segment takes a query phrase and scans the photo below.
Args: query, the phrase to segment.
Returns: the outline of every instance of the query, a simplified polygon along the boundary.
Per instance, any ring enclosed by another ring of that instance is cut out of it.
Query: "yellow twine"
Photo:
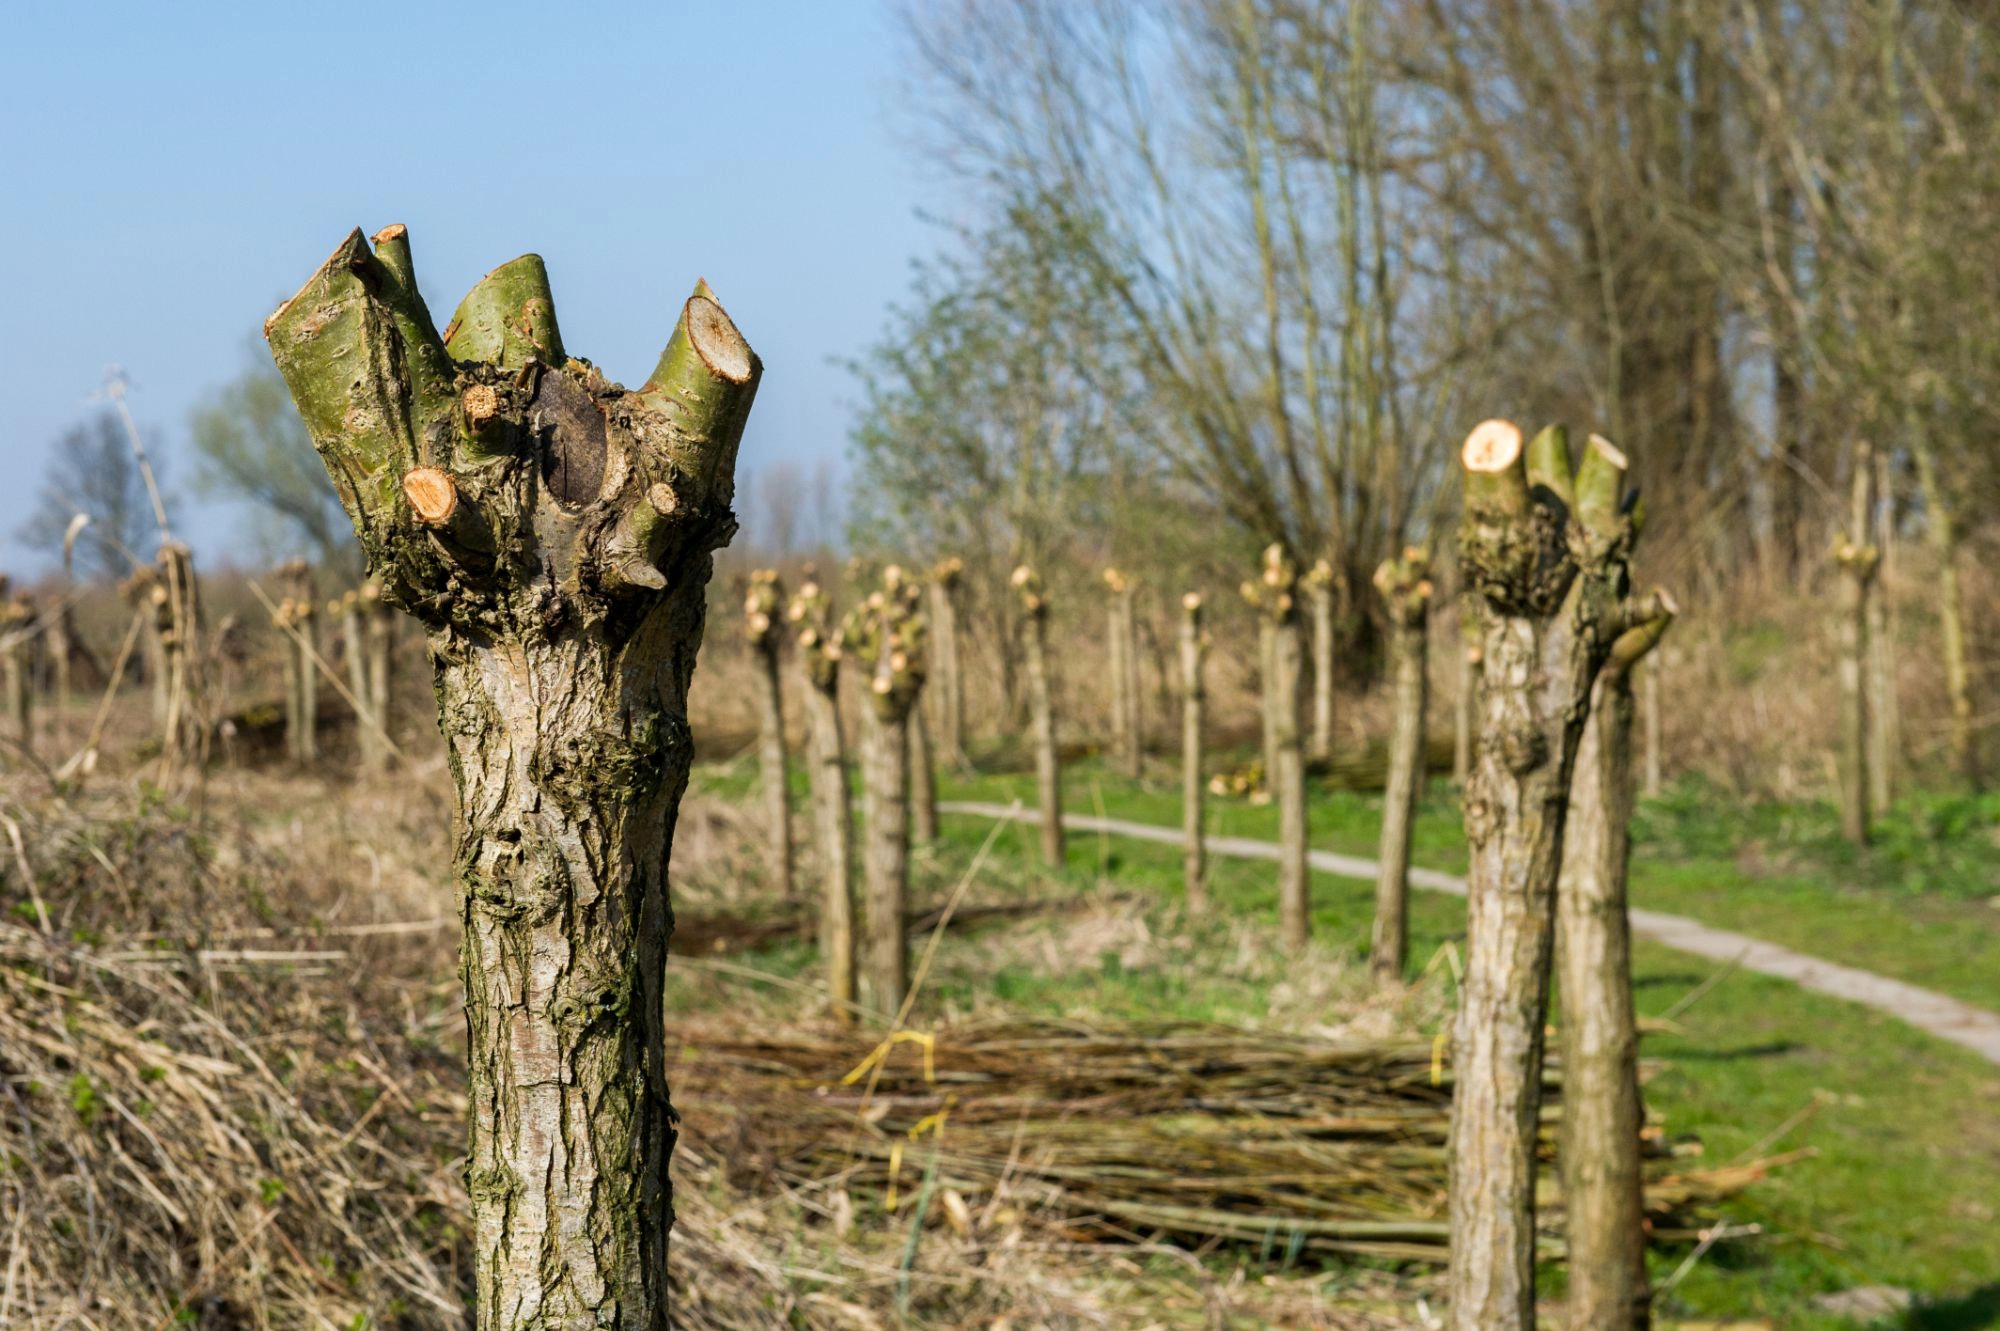
[[[899,1030],[892,1033],[863,1059],[861,1063],[842,1078],[842,1085],[854,1085],[885,1059],[895,1044],[907,1042],[922,1046],[925,1082],[935,1083],[935,1041],[932,1033]]]

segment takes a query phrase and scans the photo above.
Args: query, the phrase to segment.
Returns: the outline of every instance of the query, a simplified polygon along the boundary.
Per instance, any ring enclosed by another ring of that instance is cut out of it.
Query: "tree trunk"
[[[402,226],[365,241],[358,230],[266,325],[266,336],[386,597],[427,624],[442,729],[457,790],[456,861],[462,892],[471,1132],[466,1170],[478,1331],[666,1330],[672,1116],[661,986],[672,925],[666,875],[674,823],[692,757],[685,697],[702,630],[711,551],[730,536],[735,452],[760,367],[704,284],[689,301],[648,385],[629,393],[563,352],[542,262],[527,255],[489,273],[466,298],[441,339],[418,293]]]
[[[1136,602],[1136,587],[1128,586],[1122,595],[1121,626],[1124,639],[1123,653],[1124,677],[1122,691],[1126,706],[1125,731],[1128,737],[1124,771],[1129,780],[1137,781],[1142,777],[1145,743],[1143,677]]]
[[[1474,726],[1482,669],[1482,633],[1478,597],[1467,595],[1460,598],[1460,640],[1458,691],[1454,712],[1454,738],[1453,783],[1462,792],[1468,783],[1473,756]]]
[[[1207,638],[1202,628],[1202,601],[1198,593],[1188,593],[1183,599],[1184,614],[1179,636],[1183,694],[1183,787],[1184,873],[1185,902],[1190,913],[1201,913],[1207,909],[1207,898],[1203,761],[1202,756],[1205,689],[1202,671]]]
[[[1278,664],[1277,628],[1268,618],[1260,616],[1258,641],[1261,738],[1262,785],[1267,794],[1275,794],[1278,762],[1277,735],[1277,717],[1274,707]]]
[[[1464,805],[1469,854],[1466,968],[1453,1045],[1454,1092],[1450,1150],[1450,1326],[1453,1331],[1526,1331],[1534,1325],[1534,1180],[1544,1035],[1551,965],[1554,903],[1570,774],[1596,673],[1616,635],[1643,613],[1619,600],[1633,530],[1624,497],[1625,458],[1595,435],[1573,471],[1561,429],[1544,430],[1524,451],[1520,430],[1505,421],[1488,421],[1475,428],[1464,444],[1465,516],[1459,550],[1470,581],[1487,603],[1479,742]]]
[[[918,702],[924,678],[924,647],[920,588],[893,565],[884,570],[882,590],[871,595],[848,637],[853,654],[869,673],[864,750],[864,892],[865,950],[860,981],[862,1003],[877,1014],[895,1017],[906,1000],[909,978],[907,945],[911,715]]]
[[[908,979],[907,918],[909,749],[908,722],[887,719],[871,707],[865,709],[864,778],[864,886],[865,956],[860,975],[861,1001],[872,1012],[894,1017],[906,996]]]
[[[1595,686],[1591,713],[1579,742],[1569,799],[1558,899],[1558,958],[1562,1004],[1563,1098],[1559,1151],[1568,1251],[1568,1322],[1575,1331],[1645,1331],[1650,1324],[1640,1152],[1643,1108],[1638,1079],[1638,1037],[1633,1004],[1627,886],[1632,799],[1631,738],[1634,707],[1630,670],[1657,642],[1669,622],[1663,618],[1622,635]]]
[[[1911,444],[1926,512],[1926,531],[1937,565],[1936,593],[1940,628],[1940,645],[1950,717],[1949,748],[1953,767],[1968,784],[1978,788],[1984,776],[1971,689],[1964,606],[1958,566],[1958,519],[1941,485],[1929,439],[1919,428],[1912,430]]]
[[[963,561],[955,557],[940,562],[932,571],[931,606],[932,686],[935,690],[938,721],[936,760],[956,766],[966,764],[963,680],[958,639],[958,596],[963,583]]]
[[[1870,733],[1867,695],[1870,604],[1880,552],[1869,542],[1868,516],[1872,511],[1872,463],[1866,444],[1857,444],[1852,473],[1853,498],[1848,527],[1851,534],[1837,542],[1833,556],[1842,574],[1837,667],[1841,697],[1840,805],[1843,836],[1856,846],[1867,845],[1870,835]]]
[[[1119,768],[1128,779],[1137,780],[1142,772],[1142,753],[1140,679],[1134,598],[1135,588],[1130,578],[1114,568],[1105,570],[1104,579],[1111,594],[1107,616],[1108,644],[1108,670],[1110,674],[1114,749]]]
[[[1303,666],[1297,572],[1281,544],[1274,543],[1264,551],[1261,579],[1244,584],[1243,593],[1259,612],[1267,651],[1263,706],[1272,759],[1266,773],[1279,810],[1279,861],[1278,892],[1281,944],[1289,951],[1303,951],[1310,937],[1310,883],[1308,869],[1308,828],[1299,690]]]
[[[1057,748],[1050,673],[1047,655],[1047,605],[1038,577],[1024,565],[1015,570],[1011,581],[1021,598],[1023,610],[1023,641],[1040,813],[1040,843],[1044,865],[1061,869],[1065,860],[1065,838],[1062,820],[1059,755]]]
[[[1371,976],[1378,985],[1401,981],[1406,960],[1408,879],[1414,817],[1423,782],[1425,727],[1428,605],[1432,591],[1425,552],[1411,548],[1398,560],[1385,561],[1374,580],[1384,599],[1390,629],[1392,721],[1380,841],[1375,915],[1370,952]]]
[[[1872,580],[1868,602],[1867,640],[1870,806],[1875,815],[1885,815],[1894,802],[1900,743],[1895,655],[1891,627],[1892,611],[1889,602],[1894,507],[1887,453],[1876,453],[1873,458],[1875,512],[1868,515],[1867,531],[1880,552],[1876,577]]]
[[[816,583],[807,582],[794,599],[789,617],[800,625],[797,644],[808,687],[805,692],[811,800],[821,879],[819,946],[826,971],[832,1016],[839,1024],[852,1024],[857,999],[851,842],[852,814],[839,700],[839,670],[844,648],[832,622],[832,606]]]
[[[1311,757],[1324,762],[1331,757],[1334,708],[1335,607],[1334,571],[1330,561],[1319,560],[1304,580],[1310,598],[1312,625],[1312,707]]]
[[[757,714],[760,783],[775,895],[788,903],[796,897],[779,658],[783,637],[778,625],[783,592],[776,570],[766,569],[751,573],[745,604],[745,630],[753,661],[753,692]]]
[[[937,802],[937,786],[934,750],[924,709],[920,707],[912,712],[909,728],[909,758],[911,773],[911,834],[916,844],[930,844],[938,841],[940,830]]]

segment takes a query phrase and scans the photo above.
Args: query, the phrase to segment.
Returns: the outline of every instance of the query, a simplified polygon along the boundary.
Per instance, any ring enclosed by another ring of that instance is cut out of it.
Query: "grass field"
[[[1688,1250],[1659,1254],[1655,1276],[1668,1320],[1760,1322],[1779,1327],[1828,1328],[1866,1324],[1815,1310],[1815,1297],[1872,1284],[1913,1291],[1917,1306],[1877,1326],[1929,1331],[2000,1326],[2000,1068],[1875,1013],[1751,974],[1729,973],[1677,1016],[1674,1031],[1648,1037],[1646,1055],[1663,1063],[1647,1094],[1673,1136],[1697,1138],[1711,1163],[1810,1147],[1817,1155],[1784,1168],[1728,1209],[1729,1221],[1761,1232],[1718,1244],[1691,1262]],[[1833,854],[1813,837],[1785,833],[1781,812],[1705,814],[1700,791],[1646,808],[1635,853],[1634,900],[1986,1002],[2000,1004],[2000,913],[1958,882],[1951,891],[1916,892],[1888,858]],[[947,944],[926,1000],[938,1010],[993,999],[1026,1013],[1257,1021],[1296,1002],[1304,978],[1279,967],[1204,967],[1185,953],[1152,953],[1137,966],[1109,947],[1097,966],[1046,973],[1029,954],[978,976],[990,993],[967,993]],[[1226,921],[1275,921],[1274,874],[1269,863],[1218,861],[1213,872],[1216,918],[1190,924],[1179,914],[1180,864],[1176,848],[1077,833],[1060,890],[1143,893],[1150,921],[1187,933],[1190,953],[1225,944]],[[1066,773],[1069,808],[1165,824],[1178,821],[1178,794],[1168,781],[1136,785],[1087,763]],[[1315,874],[1314,925],[1324,963],[1336,968],[1366,945],[1373,886]],[[1667,1014],[1717,972],[1711,963],[1644,945],[1635,956],[1641,1016]],[[1446,950],[1463,931],[1463,905],[1455,898],[1417,892],[1412,909],[1412,971],[1447,987]],[[1311,819],[1315,846],[1371,855],[1380,799],[1341,792],[1315,797]],[[942,843],[919,856],[920,898],[945,892],[993,827],[987,819],[946,816]],[[1019,825],[998,836],[993,866],[971,894],[1057,890],[1034,869],[1034,829]],[[1417,863],[1451,870],[1464,864],[1455,803],[1435,784],[1417,825]],[[1924,853],[1943,863],[1987,864],[1994,850],[1976,819],[1936,837]],[[1210,825],[1216,833],[1272,837],[1276,813],[1240,800],[1212,799]],[[944,798],[1033,799],[1027,777],[997,776],[944,784]],[[710,768],[697,777],[702,788],[728,795],[748,782],[741,769]],[[756,963],[789,974],[811,965],[802,947],[770,952]],[[1745,824],[1765,827],[1763,841],[1735,839]],[[1436,1001],[1427,1016],[1434,1029],[1449,1001]],[[1550,1271],[1549,1293],[1560,1294],[1560,1271]]]

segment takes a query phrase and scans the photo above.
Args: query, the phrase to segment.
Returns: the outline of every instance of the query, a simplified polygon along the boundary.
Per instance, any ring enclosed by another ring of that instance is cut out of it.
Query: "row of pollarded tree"
[[[149,686],[153,729],[169,769],[197,771],[220,742],[225,751],[251,711],[231,717],[229,700],[249,648],[238,617],[227,614],[211,628],[189,547],[168,538],[153,562],[139,565],[118,587],[131,619],[107,668],[86,644],[75,623],[75,605],[88,589],[76,586],[43,596],[12,592],[0,578],[0,671],[9,736],[27,754],[37,750],[36,700],[51,699],[58,716],[67,716],[78,690],[105,694],[91,714],[88,736],[69,764],[91,762],[103,735],[109,699],[127,680],[142,676]],[[282,724],[286,753],[302,764],[317,760],[322,678],[351,705],[356,719],[356,746],[363,771],[382,771],[395,751],[387,722],[397,618],[372,579],[322,603],[312,566],[294,559],[271,571],[276,596],[262,595],[280,642],[283,683]],[[319,627],[329,622],[338,627],[332,635]]]
[[[1545,1013],[1555,956],[1562,956],[1565,1101],[1561,1153],[1571,1258],[1571,1322],[1580,1329],[1643,1325],[1647,1306],[1639,1167],[1641,1122],[1626,899],[1635,667],[1659,641],[1675,611],[1667,595],[1629,596],[1629,558],[1639,527],[1618,448],[1594,434],[1573,459],[1567,431],[1553,426],[1528,439],[1506,421],[1476,428],[1462,451],[1468,505],[1459,556],[1478,604],[1479,687],[1474,699],[1464,815],[1471,857],[1466,973],[1454,1043],[1453,1324],[1463,1329],[1532,1326],[1535,1156]],[[921,732],[926,636],[919,583],[892,565],[878,586],[838,624],[827,593],[810,582],[789,607],[809,688],[815,834],[820,842],[822,939],[835,1011],[845,1019],[858,992],[860,1008],[901,1020],[910,1004],[906,935],[912,770],[927,788],[931,754]],[[1399,983],[1405,970],[1411,825],[1422,780],[1427,618],[1433,591],[1426,552],[1413,548],[1379,566],[1374,581],[1389,628],[1392,719],[1370,967],[1382,983]],[[1281,821],[1278,896],[1282,945],[1302,949],[1310,931],[1305,743],[1301,732],[1302,580],[1282,547],[1273,545],[1242,593],[1259,614],[1266,763]],[[1045,627],[1049,601],[1036,571],[1022,567],[1011,578],[1021,613],[1044,859],[1064,863],[1061,785]],[[745,615],[762,674],[764,782],[773,843],[790,855],[778,660],[781,590],[770,571],[752,575]],[[1202,756],[1205,635],[1199,594],[1183,598],[1184,804],[1188,904],[1206,907]],[[865,671],[863,786],[866,825],[858,975],[848,796],[837,691],[843,660]],[[1137,765],[1130,577],[1108,574],[1114,753],[1120,765]],[[958,670],[955,645],[938,653],[943,678]],[[950,576],[932,585],[948,604]]]

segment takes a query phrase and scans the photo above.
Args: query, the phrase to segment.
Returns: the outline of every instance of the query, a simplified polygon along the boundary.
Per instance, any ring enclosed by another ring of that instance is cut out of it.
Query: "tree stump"
[[[392,225],[368,242],[357,230],[265,325],[266,337],[387,600],[427,628],[442,730],[457,790],[455,862],[462,891],[472,1130],[466,1176],[472,1212],[476,1325],[483,1331],[604,1326],[666,1331],[672,1117],[661,985],[672,922],[666,876],[673,829],[692,756],[685,697],[700,640],[713,550],[730,539],[735,452],[760,374],[759,362],[704,283],[687,302],[650,380],[631,392],[564,352],[543,262],[530,254],[492,271],[472,289],[440,336],[418,291],[404,228]]]

